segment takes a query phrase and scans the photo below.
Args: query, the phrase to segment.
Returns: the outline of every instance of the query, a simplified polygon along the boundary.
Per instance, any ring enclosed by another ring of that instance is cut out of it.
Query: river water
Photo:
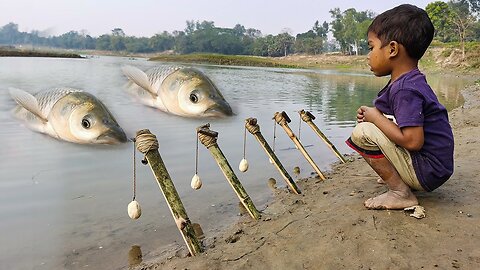
[[[196,127],[210,122],[212,130],[219,132],[218,144],[258,209],[263,209],[274,194],[266,182],[270,177],[276,178],[278,187],[285,188],[283,180],[254,138],[247,132],[246,156],[251,166],[245,174],[237,169],[243,154],[244,118],[257,117],[263,135],[272,147],[274,130],[273,114],[277,111],[285,111],[292,120],[290,127],[301,139],[307,150],[322,171],[327,171],[337,158],[304,122],[301,126],[297,110],[304,109],[310,111],[316,118],[314,122],[336,146],[341,153],[353,152],[344,144],[355,124],[356,109],[361,105],[368,105],[387,81],[367,73],[355,73],[337,70],[309,70],[196,65],[215,82],[235,112],[235,116],[224,119],[190,119],[169,115],[138,103],[124,91],[127,80],[121,73],[120,66],[130,64],[145,70],[152,66],[168,64],[137,59],[114,57],[95,57],[87,59],[22,58],[0,58],[0,269],[123,269],[141,261],[132,259],[140,253],[146,261],[169,247],[183,246],[184,242],[174,223],[168,208],[149,167],[137,162],[137,199],[142,207],[142,216],[137,220],[131,220],[127,214],[127,205],[132,199],[132,143],[118,146],[89,146],[64,142],[29,130],[11,116],[11,111],[15,104],[8,94],[8,87],[15,87],[34,93],[44,89],[63,86],[82,89],[95,95],[107,105],[129,137],[133,137],[137,130],[147,128],[156,135],[160,145],[159,151],[181,198],[191,221],[201,224],[207,238],[211,237],[239,218],[250,218],[239,216],[238,199],[207,149],[199,144],[199,173],[204,185],[200,190],[192,190],[189,185],[195,170]],[[277,126],[275,147],[278,158],[294,178],[309,177],[313,169],[294,146],[281,127]],[[464,103],[460,92],[469,80],[452,77],[432,76],[427,78],[442,102],[449,110]],[[300,167],[300,175],[294,175],[292,171],[295,166]],[[137,160],[141,160],[141,154],[137,153]]]

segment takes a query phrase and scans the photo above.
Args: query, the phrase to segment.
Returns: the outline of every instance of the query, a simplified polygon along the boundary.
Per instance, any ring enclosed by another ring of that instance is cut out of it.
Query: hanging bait
[[[248,170],[249,166],[248,161],[246,159],[246,132],[247,130],[245,126],[244,131],[243,149],[243,157],[241,161],[240,160],[239,169],[242,172],[246,172]]]
[[[239,166],[239,170],[242,172],[246,172],[248,170],[249,166],[248,161],[244,158],[243,158],[240,163]]]
[[[141,215],[141,209],[140,205],[136,200],[132,200],[128,205],[128,214],[131,219],[138,219]]]
[[[135,143],[135,139],[132,139],[133,143],[133,197],[132,201],[128,204],[127,208],[127,212],[130,218],[135,220],[139,218],[141,215],[141,208],[139,203],[135,200],[136,194],[136,166]]]
[[[202,184],[200,177],[195,173],[196,174],[192,177],[191,184],[191,188],[195,190],[197,190],[201,188]]]

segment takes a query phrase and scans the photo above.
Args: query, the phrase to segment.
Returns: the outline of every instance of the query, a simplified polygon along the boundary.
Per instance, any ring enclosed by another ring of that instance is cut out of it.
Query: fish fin
[[[47,118],[44,116],[42,111],[41,110],[37,100],[34,96],[27,92],[20,89],[14,88],[9,88],[9,92],[12,98],[21,106],[33,114],[44,122],[48,122]]]
[[[158,96],[156,92],[153,88],[145,72],[135,67],[126,65],[128,66],[124,66],[121,68],[123,73],[132,81],[139,86],[146,90],[155,97]]]

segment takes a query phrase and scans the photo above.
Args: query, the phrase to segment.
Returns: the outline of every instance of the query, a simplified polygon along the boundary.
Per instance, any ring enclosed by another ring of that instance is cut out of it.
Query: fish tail
[[[151,84],[146,73],[139,69],[135,67],[126,65],[128,66],[124,66],[121,68],[123,73],[133,82],[147,91],[156,96],[157,94],[152,88]]]
[[[12,98],[22,107],[33,114],[40,119],[45,122],[47,122],[46,118],[43,114],[41,110],[37,100],[34,96],[27,92],[23,90],[11,87],[10,89],[9,87],[9,92]]]

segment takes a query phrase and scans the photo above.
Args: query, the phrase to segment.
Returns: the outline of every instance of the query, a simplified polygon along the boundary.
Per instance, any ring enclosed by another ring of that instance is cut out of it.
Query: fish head
[[[184,68],[177,71],[179,72],[177,81],[179,81],[178,88],[178,106],[182,114],[184,115],[196,117],[221,117],[233,115],[232,109],[221,93],[212,81],[206,76],[198,70],[191,68]]]
[[[62,127],[56,127],[55,130],[59,136],[73,142],[89,144],[117,144],[127,142],[127,137],[124,131],[119,125],[111,113],[103,103],[91,94],[83,92],[79,92],[70,94],[55,104],[55,107],[59,106],[55,115],[56,123],[63,122]]]

